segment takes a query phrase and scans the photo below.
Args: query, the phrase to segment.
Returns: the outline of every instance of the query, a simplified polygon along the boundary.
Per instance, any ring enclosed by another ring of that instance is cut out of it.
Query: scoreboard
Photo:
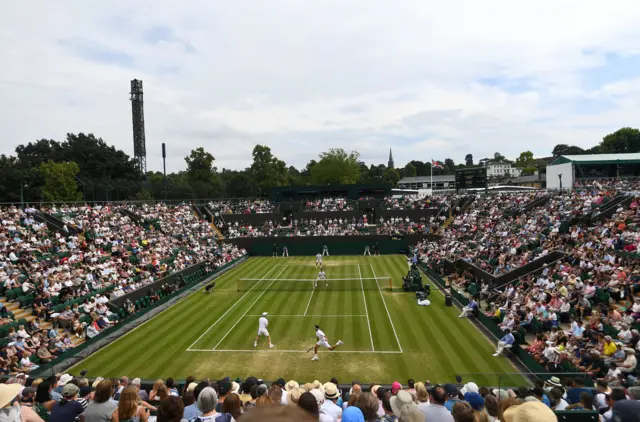
[[[487,187],[487,167],[479,167],[475,168],[460,169],[455,171],[455,186],[456,190],[466,189],[483,188]]]

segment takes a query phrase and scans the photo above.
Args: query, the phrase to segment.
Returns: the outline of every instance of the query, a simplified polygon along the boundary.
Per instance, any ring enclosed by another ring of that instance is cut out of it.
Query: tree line
[[[166,187],[162,172],[148,172],[144,175],[137,173],[136,160],[92,134],[67,134],[65,141],[42,139],[15,148],[15,155],[0,155],[0,201],[18,203],[23,197],[26,202],[83,201],[104,201],[145,199],[166,199],[225,198],[242,198],[264,196],[270,187],[317,185],[388,183],[394,185],[403,177],[430,176],[432,161],[413,160],[400,168],[389,168],[384,164],[364,164],[357,151],[346,151],[340,148],[330,149],[308,162],[304,168],[291,167],[274,155],[268,146],[258,145],[253,148],[251,165],[243,170],[217,169],[214,154],[201,147],[192,150],[185,159],[186,170],[167,174]],[[623,128],[604,137],[600,143],[588,149],[566,144],[555,145],[551,156],[587,154],[640,152],[640,130],[632,128]],[[446,158],[433,168],[433,175],[453,174],[456,169],[481,166],[491,161],[509,162],[503,154],[496,152],[493,156],[475,161],[472,154],[466,154],[464,162],[456,164],[452,158]],[[524,174],[535,171],[535,160],[532,151],[524,151],[513,162],[515,166],[524,169]]]

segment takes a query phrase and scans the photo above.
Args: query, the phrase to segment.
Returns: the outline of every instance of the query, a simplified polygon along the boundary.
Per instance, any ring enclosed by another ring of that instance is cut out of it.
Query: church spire
[[[388,166],[386,166],[390,169],[392,169],[394,168],[394,164],[391,147],[390,148],[389,153]]]

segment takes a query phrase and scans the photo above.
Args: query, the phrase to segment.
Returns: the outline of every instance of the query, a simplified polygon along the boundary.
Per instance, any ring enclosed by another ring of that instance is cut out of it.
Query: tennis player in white
[[[320,329],[319,325],[315,325],[314,327],[316,331],[316,335],[318,340],[316,344],[311,348],[307,350],[307,353],[314,349],[314,355],[311,361],[318,361],[318,348],[321,346],[326,348],[330,351],[332,351],[344,343],[340,340],[333,346],[330,345],[327,337],[324,332]]]
[[[259,326],[258,333],[254,342],[254,347],[257,347],[260,336],[267,337],[268,341],[269,348],[273,348],[275,346],[271,342],[270,335],[267,328],[269,323],[266,317],[268,315],[267,312],[263,312],[261,317],[259,319]]]
[[[319,252],[316,256],[316,267],[320,266],[321,268],[322,266],[322,254],[320,253]]]
[[[325,286],[328,287],[328,283],[326,279],[326,275],[322,268],[318,274],[317,280],[315,282],[314,288],[316,288],[318,284],[318,281],[323,280],[325,281]]]

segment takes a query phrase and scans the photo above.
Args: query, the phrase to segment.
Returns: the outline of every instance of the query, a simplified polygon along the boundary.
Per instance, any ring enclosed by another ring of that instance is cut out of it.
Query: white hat
[[[5,407],[13,401],[19,394],[23,387],[21,384],[0,384],[0,408]]]
[[[265,317],[269,314],[267,312],[263,312],[262,315],[264,317]]]
[[[478,393],[479,389],[479,388],[476,383],[470,382],[466,384],[465,384],[460,391],[462,395],[466,394],[467,393]]]
[[[73,376],[69,374],[63,374],[58,382],[58,386],[64,386],[72,380],[73,380]]]

